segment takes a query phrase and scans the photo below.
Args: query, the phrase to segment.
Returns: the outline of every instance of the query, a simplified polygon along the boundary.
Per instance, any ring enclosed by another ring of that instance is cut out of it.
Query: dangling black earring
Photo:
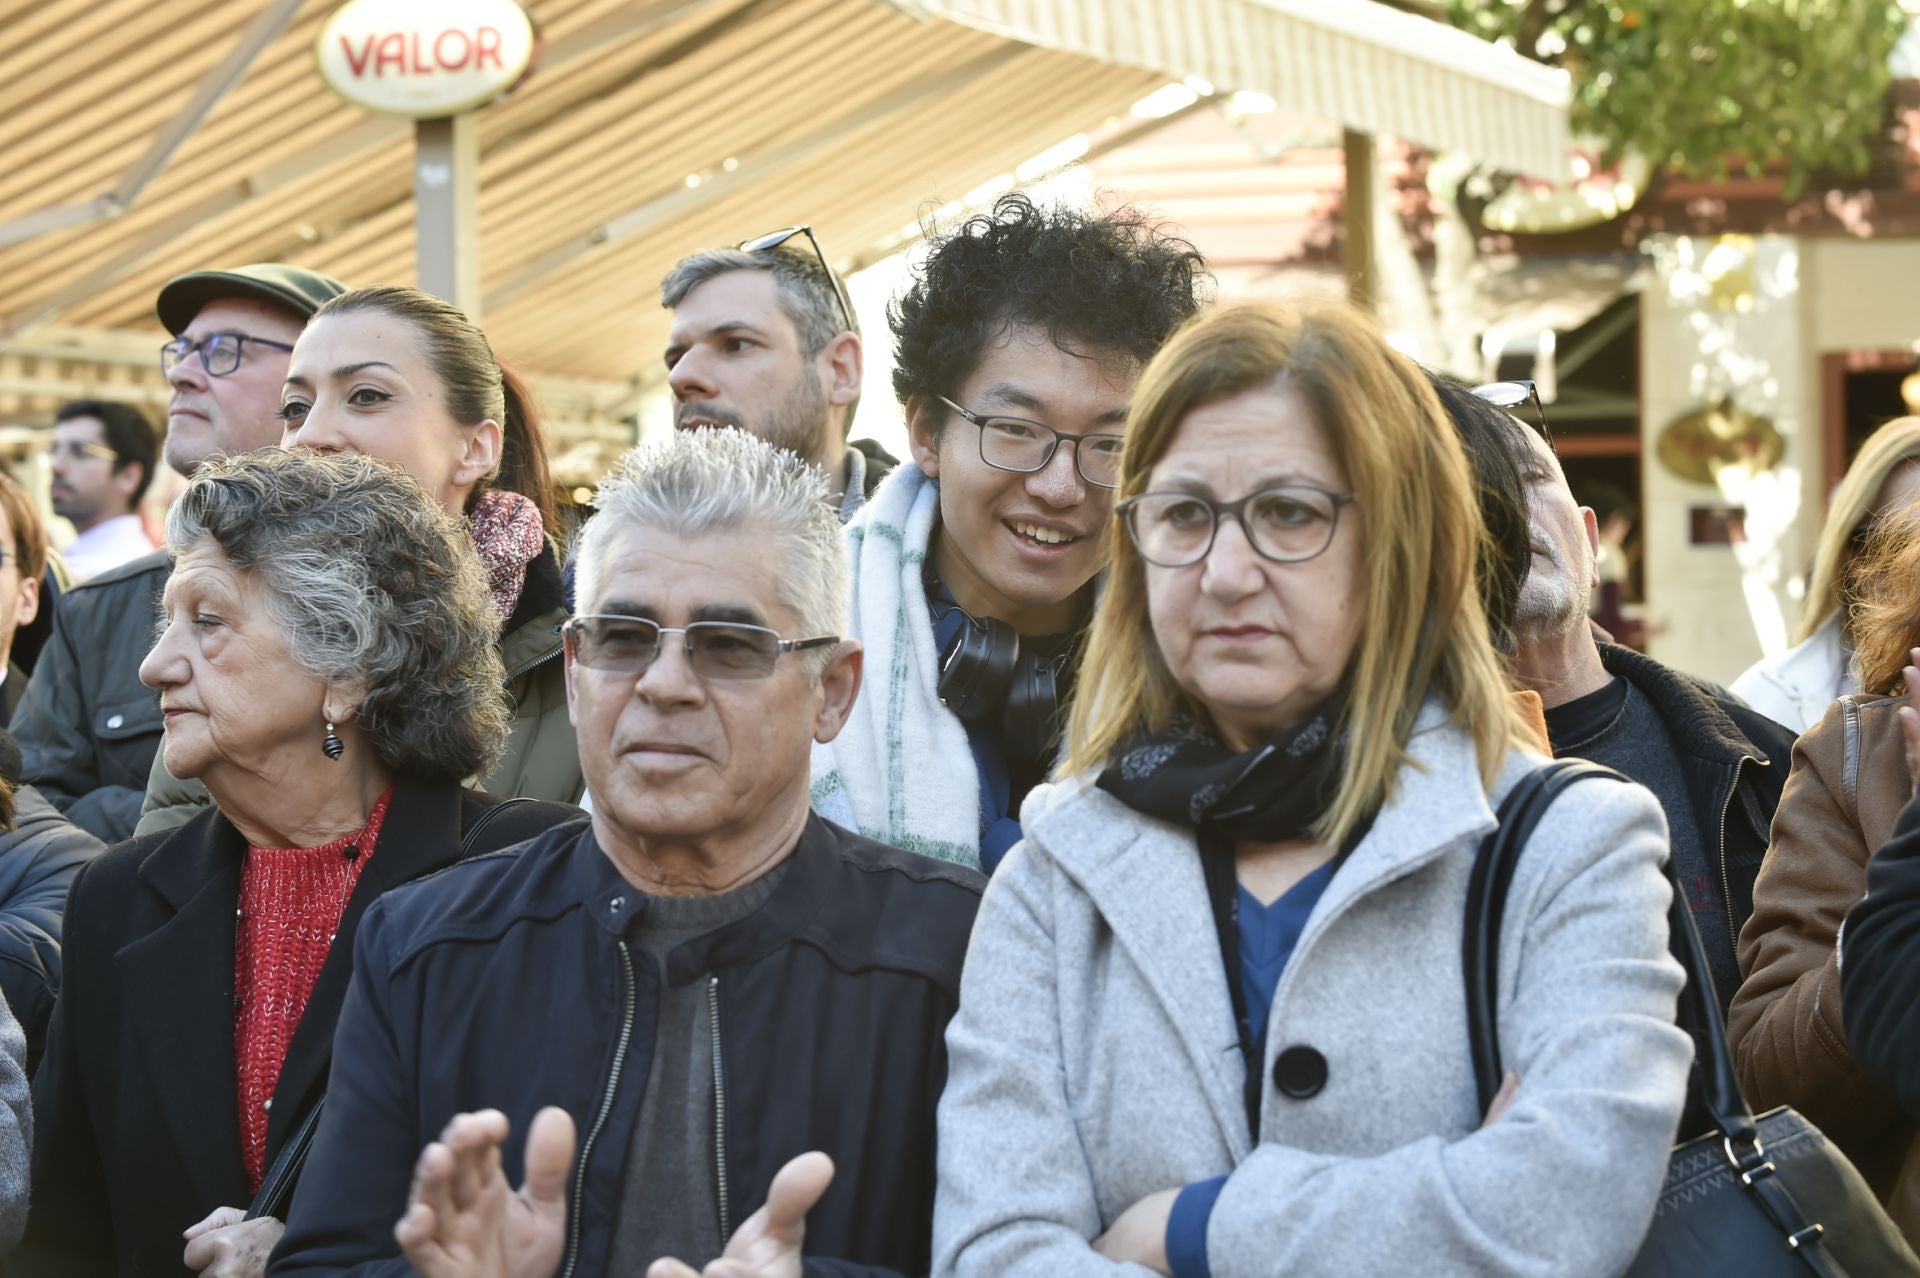
[[[328,721],[326,725],[326,733],[323,742],[323,750],[328,759],[338,761],[344,752],[344,742],[336,735],[334,723]]]

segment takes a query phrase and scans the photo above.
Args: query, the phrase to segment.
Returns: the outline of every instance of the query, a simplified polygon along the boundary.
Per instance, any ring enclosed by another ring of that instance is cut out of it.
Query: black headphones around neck
[[[965,621],[941,655],[937,685],[938,699],[966,723],[992,723],[998,720],[1003,745],[1015,766],[1028,766],[1050,759],[1060,733],[1060,681],[1072,649],[1071,635],[1058,642],[1025,642],[1011,626],[995,618],[978,618],[955,604],[949,604]]]

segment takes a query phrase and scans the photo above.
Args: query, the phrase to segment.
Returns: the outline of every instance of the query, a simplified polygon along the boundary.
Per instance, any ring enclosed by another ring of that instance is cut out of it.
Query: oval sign
[[[420,118],[446,117],[481,106],[505,94],[528,72],[538,44],[531,18],[515,0],[350,0],[326,21],[316,44],[316,56],[321,77],[341,98],[374,112]]]

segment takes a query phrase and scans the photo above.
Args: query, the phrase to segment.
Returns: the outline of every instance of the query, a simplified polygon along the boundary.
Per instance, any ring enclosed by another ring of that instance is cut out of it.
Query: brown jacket
[[[1854,1063],[1844,1038],[1836,937],[1848,909],[1865,895],[1867,859],[1888,837],[1912,793],[1897,716],[1900,699],[1851,696],[1838,701],[1794,746],[1791,772],[1773,821],[1770,845],[1755,884],[1753,913],[1741,932],[1738,952],[1743,982],[1730,1007],[1729,1034],[1746,1097],[1757,1111],[1789,1104],[1825,1132],[1873,1185],[1910,1241],[1920,1240],[1920,1152],[1914,1124]]]

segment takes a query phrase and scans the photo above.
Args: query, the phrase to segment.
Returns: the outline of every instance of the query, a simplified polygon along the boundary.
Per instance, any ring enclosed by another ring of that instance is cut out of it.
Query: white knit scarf
[[[979,778],[963,723],[937,699],[938,661],[923,576],[925,557],[939,517],[939,488],[910,461],[899,466],[881,484],[846,530],[852,575],[852,617],[849,637],[860,639],[865,649],[863,685],[848,722],[834,741],[813,748],[813,806],[822,815],[881,843],[978,868],[979,858]]]

